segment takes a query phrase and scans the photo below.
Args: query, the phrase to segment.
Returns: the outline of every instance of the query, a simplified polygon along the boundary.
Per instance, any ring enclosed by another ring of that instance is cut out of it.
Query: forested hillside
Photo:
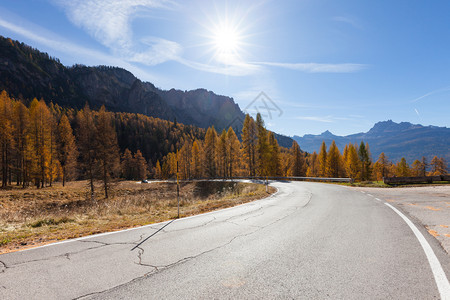
[[[47,105],[44,101],[35,99],[27,106],[21,101],[13,99],[4,90],[0,95],[0,139],[2,187],[15,183],[25,187],[32,183],[38,187],[50,185],[57,180],[63,181],[80,178],[101,179],[107,184],[110,178],[124,177],[130,179],[145,179],[153,170],[153,166],[170,152],[180,147],[184,140],[202,139],[205,133],[203,129],[179,124],[138,114],[109,112],[103,107],[99,110],[91,110],[87,104],[82,110],[63,108],[56,104]]]
[[[147,178],[175,178],[178,164],[179,176],[184,179],[201,178],[230,178],[242,176],[299,176],[322,177],[349,177],[361,181],[377,179],[388,176],[417,176],[447,174],[446,159],[435,156],[430,162],[424,157],[416,159],[410,167],[403,157],[396,165],[389,160],[382,152],[377,160],[373,161],[368,144],[363,142],[358,145],[350,143],[344,147],[342,154],[333,140],[327,151],[326,142],[322,143],[319,153],[308,154],[302,151],[295,141],[290,149],[280,147],[273,133],[267,130],[260,114],[255,120],[246,114],[240,139],[231,127],[218,133],[213,126],[206,131],[195,127],[149,117],[140,114],[109,112],[103,107],[98,110],[91,110],[88,105],[80,110],[63,108],[52,103],[48,105],[42,100],[34,99],[27,107],[22,101],[13,99],[4,90],[0,95],[0,160],[2,187],[7,187],[14,184],[26,187],[32,184],[39,188],[52,185],[53,181],[66,181],[76,179],[88,179],[93,193],[94,180],[102,180],[107,197],[109,183],[116,178],[140,180]]]
[[[86,102],[94,109],[99,109],[103,104],[108,111],[136,113],[171,121],[204,128],[215,126],[218,130],[227,129],[231,124],[239,132],[243,124],[238,122],[233,124],[233,120],[243,120],[245,115],[231,97],[217,95],[210,91],[203,89],[184,91],[173,89],[167,91],[159,89],[151,83],[141,81],[128,71],[120,68],[104,66],[92,67],[81,65],[76,65],[69,67],[62,65],[57,58],[53,58],[25,44],[0,36],[0,90],[5,90],[13,97],[29,103],[33,98],[44,99],[48,104],[52,102],[62,107],[79,109],[83,108]],[[276,134],[276,137],[282,145],[288,147],[292,146],[292,139]]]
[[[109,181],[115,178],[135,179],[156,178],[174,178],[178,159],[182,178],[254,176],[283,176],[287,175],[304,176],[306,172],[304,154],[295,142],[291,151],[279,146],[274,134],[266,129],[260,114],[255,122],[248,114],[244,120],[241,142],[231,126],[218,134],[213,126],[206,131],[200,128],[150,117],[141,114],[108,112],[103,105],[99,110],[93,110],[86,104],[83,109],[63,108],[56,104],[47,105],[44,100],[33,99],[27,107],[22,101],[12,98],[4,90],[0,95],[0,140],[2,187],[14,184],[25,187],[32,184],[39,188],[52,185],[53,181],[64,181],[78,179],[89,179],[93,190],[93,180],[100,180],[104,182],[106,194]]]

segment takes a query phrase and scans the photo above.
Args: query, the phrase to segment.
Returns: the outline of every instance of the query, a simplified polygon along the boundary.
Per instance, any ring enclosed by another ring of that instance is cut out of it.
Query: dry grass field
[[[96,192],[94,201],[90,200],[87,181],[68,182],[64,188],[59,182],[50,187],[41,189],[31,188],[23,189],[14,187],[6,190],[0,190],[0,253],[4,253],[66,239],[79,237],[102,232],[112,231],[164,221],[177,217],[177,207],[176,184],[171,182],[162,182],[138,183],[130,181],[123,181],[114,183],[109,200],[104,198],[101,185],[96,185]],[[260,184],[214,181],[216,182],[194,182],[182,183],[180,187],[180,216],[183,217],[237,205],[267,196],[265,186]],[[275,189],[269,186],[269,193],[273,193]]]

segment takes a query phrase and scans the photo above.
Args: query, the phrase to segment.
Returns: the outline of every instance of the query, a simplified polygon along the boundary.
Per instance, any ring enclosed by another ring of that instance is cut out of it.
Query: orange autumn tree
[[[45,184],[48,180],[52,165],[53,155],[52,135],[51,128],[52,117],[48,108],[43,100],[39,101],[35,98],[30,105],[30,130],[31,154],[33,163],[31,166],[31,173],[37,187],[43,188]]]
[[[13,134],[14,130],[13,121],[12,123],[13,104],[11,99],[5,91],[0,93],[0,148],[2,175],[2,187],[6,187],[8,183],[8,179],[11,167],[11,159],[13,151],[14,143]]]
[[[96,153],[97,163],[95,164],[96,172],[103,183],[105,199],[109,197],[109,187],[111,178],[115,178],[120,168],[120,158],[116,132],[113,126],[111,115],[108,113],[103,105],[97,114],[96,123],[96,146]]]
[[[59,142],[59,152],[58,150],[59,157],[59,161],[61,165],[62,171],[62,183],[64,187],[66,181],[71,180],[75,174],[78,154],[78,152],[72,128],[66,115],[64,114],[61,118],[58,126]]]

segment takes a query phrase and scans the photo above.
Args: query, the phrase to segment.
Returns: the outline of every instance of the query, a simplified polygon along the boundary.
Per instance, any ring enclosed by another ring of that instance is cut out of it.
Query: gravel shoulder
[[[394,188],[378,188],[360,187],[354,188],[370,194],[380,199],[395,205],[425,227],[430,235],[434,236],[442,246],[445,251],[450,255],[450,185],[445,185],[441,186],[402,187]]]

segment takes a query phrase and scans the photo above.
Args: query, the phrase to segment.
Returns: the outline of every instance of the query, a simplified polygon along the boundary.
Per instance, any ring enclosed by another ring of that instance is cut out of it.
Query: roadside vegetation
[[[387,188],[401,188],[412,187],[433,186],[439,186],[446,185],[450,184],[450,181],[441,181],[433,183],[415,183],[393,184],[387,184],[383,182],[385,181],[380,180],[382,181],[371,181],[355,182],[351,183],[343,182],[331,182],[329,183],[335,184],[356,187],[366,187]]]
[[[115,183],[110,192],[109,198],[105,198],[98,188],[92,201],[88,190],[89,181],[75,181],[66,183],[64,188],[61,183],[54,183],[52,187],[40,189],[34,188],[23,189],[19,188],[13,188],[0,190],[0,253],[26,248],[66,239],[139,226],[177,218],[177,206],[176,183],[170,182],[161,182],[139,183],[132,181],[123,181]],[[217,181],[215,182],[189,182],[180,184],[180,217],[184,217],[237,205],[268,196],[265,185],[250,183]],[[269,186],[269,194],[274,192],[275,188]],[[99,188],[101,183],[95,183]]]
[[[430,161],[423,157],[414,161],[410,166],[403,157],[398,163],[391,162],[385,154],[381,153],[376,161],[372,157],[368,143],[354,144],[350,143],[340,150],[334,141],[328,146],[323,142],[319,152],[305,153],[294,140],[290,148],[280,147],[274,133],[266,129],[262,116],[258,113],[255,119],[247,114],[240,129],[224,128],[217,132],[213,125],[206,130],[195,127],[149,117],[139,114],[108,112],[103,106],[99,110],[91,109],[87,103],[83,109],[67,108],[35,99],[28,103],[22,100],[12,98],[3,90],[0,94],[0,171],[2,188],[15,186],[45,188],[60,180],[63,184],[72,180],[89,180],[90,199],[95,202],[96,188],[93,181],[102,182],[103,195],[108,198],[110,185],[117,179],[135,180],[156,179],[228,178],[253,176],[343,177],[351,178],[356,182],[379,181],[384,177],[444,175],[448,172],[447,163],[444,158],[435,157]]]

